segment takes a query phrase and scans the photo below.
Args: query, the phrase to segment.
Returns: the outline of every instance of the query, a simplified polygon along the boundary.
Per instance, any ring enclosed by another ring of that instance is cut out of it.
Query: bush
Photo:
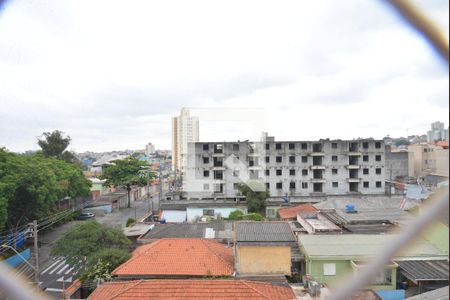
[[[264,219],[264,218],[261,214],[255,213],[250,213],[244,216],[245,221],[246,220],[257,221],[263,221]]]
[[[128,218],[126,223],[126,227],[129,227],[135,224],[136,222],[137,221],[133,218]]]
[[[229,215],[228,220],[243,220],[244,213],[240,210],[236,210],[232,212]]]

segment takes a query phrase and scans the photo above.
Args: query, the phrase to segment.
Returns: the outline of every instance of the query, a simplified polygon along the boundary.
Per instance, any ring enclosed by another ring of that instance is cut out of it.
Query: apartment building
[[[198,117],[190,115],[189,109],[183,108],[179,116],[172,118],[172,167],[173,171],[178,171],[183,172],[184,167],[185,163],[185,157],[187,153],[188,147],[188,143],[197,142],[199,141],[199,121]]]
[[[241,141],[235,142],[201,142],[189,144],[188,158],[186,168],[186,175],[183,179],[183,190],[187,199],[209,199],[232,198],[237,199],[241,197],[238,190],[239,184],[250,181],[258,181],[269,190],[271,197],[292,197],[361,194],[384,194],[385,188],[385,146],[382,140],[365,139],[351,140],[288,141],[277,141],[266,134],[260,142]]]
[[[444,149],[443,147],[435,145],[424,143],[420,143],[422,144],[409,145],[408,149],[412,162],[411,164],[413,169],[412,174],[416,177],[420,177],[431,174],[444,177],[449,177],[449,149]]]

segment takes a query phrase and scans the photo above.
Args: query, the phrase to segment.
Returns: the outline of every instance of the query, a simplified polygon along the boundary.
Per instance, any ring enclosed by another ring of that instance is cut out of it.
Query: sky
[[[150,141],[159,149],[171,149],[171,119],[185,106],[200,117],[200,141],[211,141],[255,139],[263,129],[278,140],[317,140],[321,138],[342,138],[401,136],[408,134],[425,134],[433,121],[444,121],[448,127],[449,95],[448,68],[419,34],[408,27],[382,0],[260,1],[155,1],[5,0],[0,9],[0,146],[16,152],[39,149],[35,141],[44,132],[60,130],[72,137],[70,149],[77,152],[141,149]],[[415,0],[416,4],[441,27],[448,38],[449,2],[445,0]]]

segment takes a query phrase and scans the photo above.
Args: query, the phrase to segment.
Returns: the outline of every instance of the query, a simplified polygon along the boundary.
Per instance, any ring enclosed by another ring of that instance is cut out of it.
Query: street
[[[56,240],[75,224],[83,221],[72,221],[54,228],[52,230],[40,235],[39,240],[41,244],[39,251],[40,274],[39,278],[41,287],[47,292],[50,297],[59,298],[62,296],[63,289],[68,287],[74,280],[78,278],[80,274],[80,270],[69,266],[66,262],[64,257],[51,257],[50,252],[51,248]],[[134,206],[127,208],[122,208],[118,211],[102,216],[97,216],[93,219],[100,223],[108,225],[112,227],[120,228],[125,227],[127,220],[136,216],[138,220],[146,215],[149,207],[151,207],[152,200],[156,200],[158,196],[153,196],[150,201],[144,200],[136,201]]]

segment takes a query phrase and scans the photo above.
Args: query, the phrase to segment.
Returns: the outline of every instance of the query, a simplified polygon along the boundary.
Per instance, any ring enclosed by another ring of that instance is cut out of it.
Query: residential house
[[[307,204],[302,204],[292,207],[286,208],[282,208],[278,210],[278,214],[280,219],[285,221],[292,220],[296,220],[297,218],[297,214],[300,213],[311,213],[319,211],[310,203],[305,203]]]
[[[287,222],[235,222],[235,268],[238,276],[259,275],[291,275],[292,261],[296,262],[300,260],[297,249],[296,240],[291,228]]]
[[[190,238],[179,238],[177,239],[163,239],[138,247],[133,253],[131,258],[113,271],[111,274],[121,280],[156,278],[182,278],[212,276],[232,276],[234,272],[233,248],[210,240]]]
[[[296,299],[291,287],[274,285],[266,282],[262,282],[238,280],[210,280],[206,279],[200,280],[187,279],[183,280],[173,280],[146,280],[124,281],[117,281],[104,283],[97,288],[88,298],[90,300],[118,300],[141,299],[165,300],[176,299],[190,300],[207,299],[226,299],[245,300],[249,299],[262,300],[270,299],[273,300],[283,300]]]
[[[310,274],[317,281],[331,285],[338,285],[340,281],[344,280],[348,277],[357,275],[360,270],[366,266],[367,261],[377,256],[383,248],[397,238],[397,235],[391,234],[345,234],[343,235],[299,235],[298,239],[301,251],[304,256],[303,267],[304,274]],[[412,261],[429,263],[433,261],[447,261],[447,281],[448,279],[448,256],[430,243],[424,240],[419,240],[416,244],[404,250],[393,259],[391,263],[386,266],[384,271],[376,276],[369,288],[376,290],[392,290],[396,289],[397,283],[398,269],[403,270],[403,262],[408,262]]]

